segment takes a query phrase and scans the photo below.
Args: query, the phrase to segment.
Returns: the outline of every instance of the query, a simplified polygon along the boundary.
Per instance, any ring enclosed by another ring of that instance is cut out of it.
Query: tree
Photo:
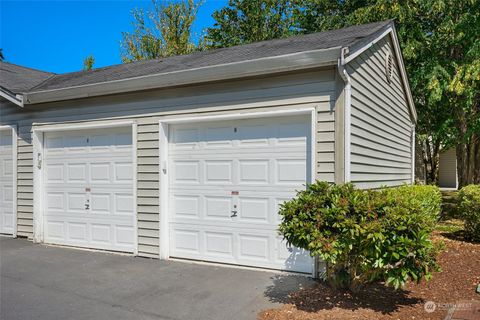
[[[359,0],[343,1],[321,0],[305,1],[302,9],[297,11],[299,26],[304,32],[312,32],[389,19],[395,19],[415,102],[419,117],[417,128],[417,138],[425,145],[422,151],[427,169],[428,182],[433,183],[437,182],[438,154],[441,149],[456,146],[460,186],[479,181],[480,127],[479,97],[480,73],[480,18],[479,0]]]
[[[171,2],[165,5],[161,2],[156,0],[152,0],[153,9],[146,12],[141,9],[135,9],[132,11],[133,19],[132,23],[134,28],[133,32],[122,32],[121,51],[121,58],[123,62],[127,62],[150,59],[154,59],[174,55],[188,54],[197,49],[192,39],[192,26],[197,14],[198,9],[201,3],[193,0],[184,0],[177,2]]]
[[[86,71],[92,70],[95,63],[95,59],[93,55],[88,55],[83,61],[83,70]]]
[[[293,15],[297,1],[293,0],[229,0],[228,6],[214,12],[212,16],[215,20],[214,26],[207,29],[207,41],[212,48],[225,47],[277,38],[282,38],[293,34],[297,32]]]
[[[208,36],[213,47],[228,46],[287,36],[293,33],[308,33],[340,28],[354,25],[391,19],[395,20],[414,100],[418,113],[417,138],[422,146],[423,161],[427,170],[427,183],[434,183],[438,182],[438,159],[440,150],[456,146],[457,152],[460,186],[473,182],[480,183],[480,137],[479,85],[480,15],[479,0],[303,0],[293,1],[279,0],[275,1],[261,0],[249,1],[243,0],[230,0],[228,6],[214,13],[215,23],[214,27],[208,29]]]

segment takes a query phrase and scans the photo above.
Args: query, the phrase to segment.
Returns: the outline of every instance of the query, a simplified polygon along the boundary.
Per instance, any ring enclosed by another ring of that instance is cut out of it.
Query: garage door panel
[[[268,235],[259,235],[256,233],[255,235],[249,234],[238,234],[239,246],[239,260],[244,260],[262,261],[266,264],[269,260],[269,253],[271,252]]]
[[[203,164],[205,174],[204,175],[205,179],[204,183],[223,184],[233,184],[232,178],[233,174],[232,176],[233,161],[223,160],[206,160]]]
[[[200,161],[191,161],[175,160],[171,166],[172,170],[172,178],[175,182],[180,183],[199,183],[200,179]]]
[[[273,224],[269,216],[272,211],[270,207],[270,199],[267,197],[250,197],[240,196],[238,200],[239,201],[238,216],[238,220],[256,223],[268,223]]]
[[[106,183],[110,182],[111,178],[111,164],[108,162],[96,162],[98,163],[93,163],[89,165],[90,171],[90,175],[91,179],[90,180],[95,183],[102,182],[106,182]]]
[[[65,210],[65,194],[62,192],[52,192],[46,191],[45,194],[46,201],[45,206],[48,212],[57,211],[61,212]]]
[[[195,195],[184,195],[186,194],[179,195],[173,194],[172,199],[173,199],[172,208],[173,214],[175,217],[191,219],[194,218],[199,218],[199,213],[201,205],[200,200],[200,196]]]
[[[170,127],[169,163],[170,173],[170,255],[175,257],[306,272],[312,272],[312,260],[308,254],[302,255],[298,249],[290,251],[278,235],[278,224],[280,220],[278,209],[283,202],[290,199],[296,195],[296,190],[304,189],[308,172],[307,160],[309,144],[307,138],[310,129],[306,117],[287,117],[270,119],[254,119],[190,125],[185,124]]]
[[[5,211],[4,209],[2,216],[1,215],[2,220],[0,223],[7,232],[3,232],[9,234],[13,233],[14,223],[14,216],[13,209],[6,209]]]
[[[239,178],[238,184],[267,184],[269,183],[272,161],[268,159],[240,159],[238,164]]]
[[[308,273],[312,271],[312,260],[308,253],[304,250],[287,246],[281,237],[266,230],[262,231],[246,229],[239,231],[234,228],[219,226],[215,227],[202,225],[198,226],[184,225],[179,225],[173,224],[170,229],[170,237],[171,235],[170,248],[171,256],[197,260],[202,260],[223,263],[227,263],[278,269]]]
[[[209,256],[221,256],[233,259],[233,235],[229,233],[209,231],[205,231],[204,234],[205,253]]]
[[[87,169],[87,165],[83,163],[70,163],[66,165],[67,173],[67,183],[76,183],[74,182],[83,183],[87,183],[87,177],[86,173]]]
[[[171,247],[170,250],[173,256],[176,256],[175,252],[182,253],[182,252],[187,254],[186,258],[187,257],[196,258],[201,258],[200,245],[200,230],[191,230],[173,227],[170,231],[171,240],[170,243]]]
[[[298,248],[285,245],[285,241],[279,237],[275,239],[276,249],[275,251],[277,254],[275,258],[278,263],[282,263],[285,270],[304,272],[310,273],[312,269],[312,259],[308,251]]]
[[[116,128],[108,129],[81,131],[69,133],[48,133],[45,137],[46,150],[44,179],[45,183],[45,241],[60,244],[71,245],[102,249],[133,252],[134,246],[134,227],[135,221],[133,191],[133,179],[131,135],[131,129]]]
[[[232,197],[228,196],[204,196],[204,206],[203,215],[205,219],[216,220],[223,220],[227,219],[230,220],[231,211],[233,207],[233,201]]]
[[[118,182],[133,181],[133,172],[132,163],[130,162],[117,162],[113,164],[115,171],[115,176],[114,174],[115,179],[110,182]]]
[[[279,184],[287,184],[300,185],[304,184],[306,180],[307,168],[305,159],[277,159],[275,164],[276,170],[276,182]]]

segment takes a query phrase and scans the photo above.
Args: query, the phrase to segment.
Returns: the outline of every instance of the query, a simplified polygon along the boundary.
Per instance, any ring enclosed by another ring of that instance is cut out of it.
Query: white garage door
[[[170,256],[174,257],[270,268],[310,273],[312,269],[312,260],[308,252],[295,248],[288,248],[278,233],[278,225],[280,221],[278,210],[279,205],[296,194],[296,190],[303,189],[310,171],[309,161],[310,153],[310,126],[307,118],[302,116],[262,119],[251,119],[205,123],[194,125],[176,125],[170,127],[169,138],[170,198]]]
[[[44,242],[84,247],[129,252],[134,252],[135,221],[133,191],[132,148],[132,134],[130,128],[114,128],[98,130],[86,130],[69,132],[47,133],[44,139],[45,144],[44,197]]]
[[[13,234],[14,229],[13,198],[13,159],[12,136],[12,132],[9,130],[0,130],[0,233],[5,234]]]

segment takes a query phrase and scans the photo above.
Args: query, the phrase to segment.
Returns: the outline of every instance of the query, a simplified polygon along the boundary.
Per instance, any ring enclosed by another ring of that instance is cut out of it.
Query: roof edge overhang
[[[411,91],[404,63],[403,57],[395,27],[393,21],[381,30],[378,31],[376,35],[372,36],[372,40],[359,47],[353,48],[344,48],[343,51],[348,53],[345,57],[342,56],[343,61],[341,61],[342,65],[346,65],[351,61],[370,48],[379,41],[388,35],[390,35],[392,42],[396,59],[398,60],[400,74],[406,97],[409,108],[410,116],[413,123],[416,124],[418,118]]]
[[[24,105],[23,100],[23,96],[18,94],[16,94],[5,88],[0,86],[0,96],[13,103],[23,108]]]
[[[333,48],[314,50],[238,62],[158,74],[142,76],[133,78],[76,86],[64,88],[24,93],[23,100],[25,104],[34,104],[92,97],[115,94],[188,85],[225,80],[232,80],[250,77],[308,69],[325,66],[336,65],[341,51],[341,47],[333,47]]]

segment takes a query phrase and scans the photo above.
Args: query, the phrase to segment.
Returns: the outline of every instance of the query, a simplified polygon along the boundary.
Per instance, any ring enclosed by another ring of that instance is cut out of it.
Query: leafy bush
[[[423,277],[430,278],[432,271],[438,268],[435,259],[436,249],[429,237],[436,223],[440,210],[441,196],[437,186],[403,186],[395,188],[387,188],[377,191],[355,189],[352,184],[335,185],[324,182],[316,182],[303,191],[298,192],[297,197],[283,204],[280,210],[282,221],[279,228],[287,242],[295,246],[309,250],[312,256],[320,256],[327,264],[326,276],[330,284],[336,288],[348,288],[355,291],[368,282],[382,280],[396,288],[402,287],[409,278],[418,281]]]
[[[465,221],[465,230],[466,236],[470,239],[474,241],[480,241],[480,185],[469,185],[462,188],[459,193],[459,210],[462,216]]]

